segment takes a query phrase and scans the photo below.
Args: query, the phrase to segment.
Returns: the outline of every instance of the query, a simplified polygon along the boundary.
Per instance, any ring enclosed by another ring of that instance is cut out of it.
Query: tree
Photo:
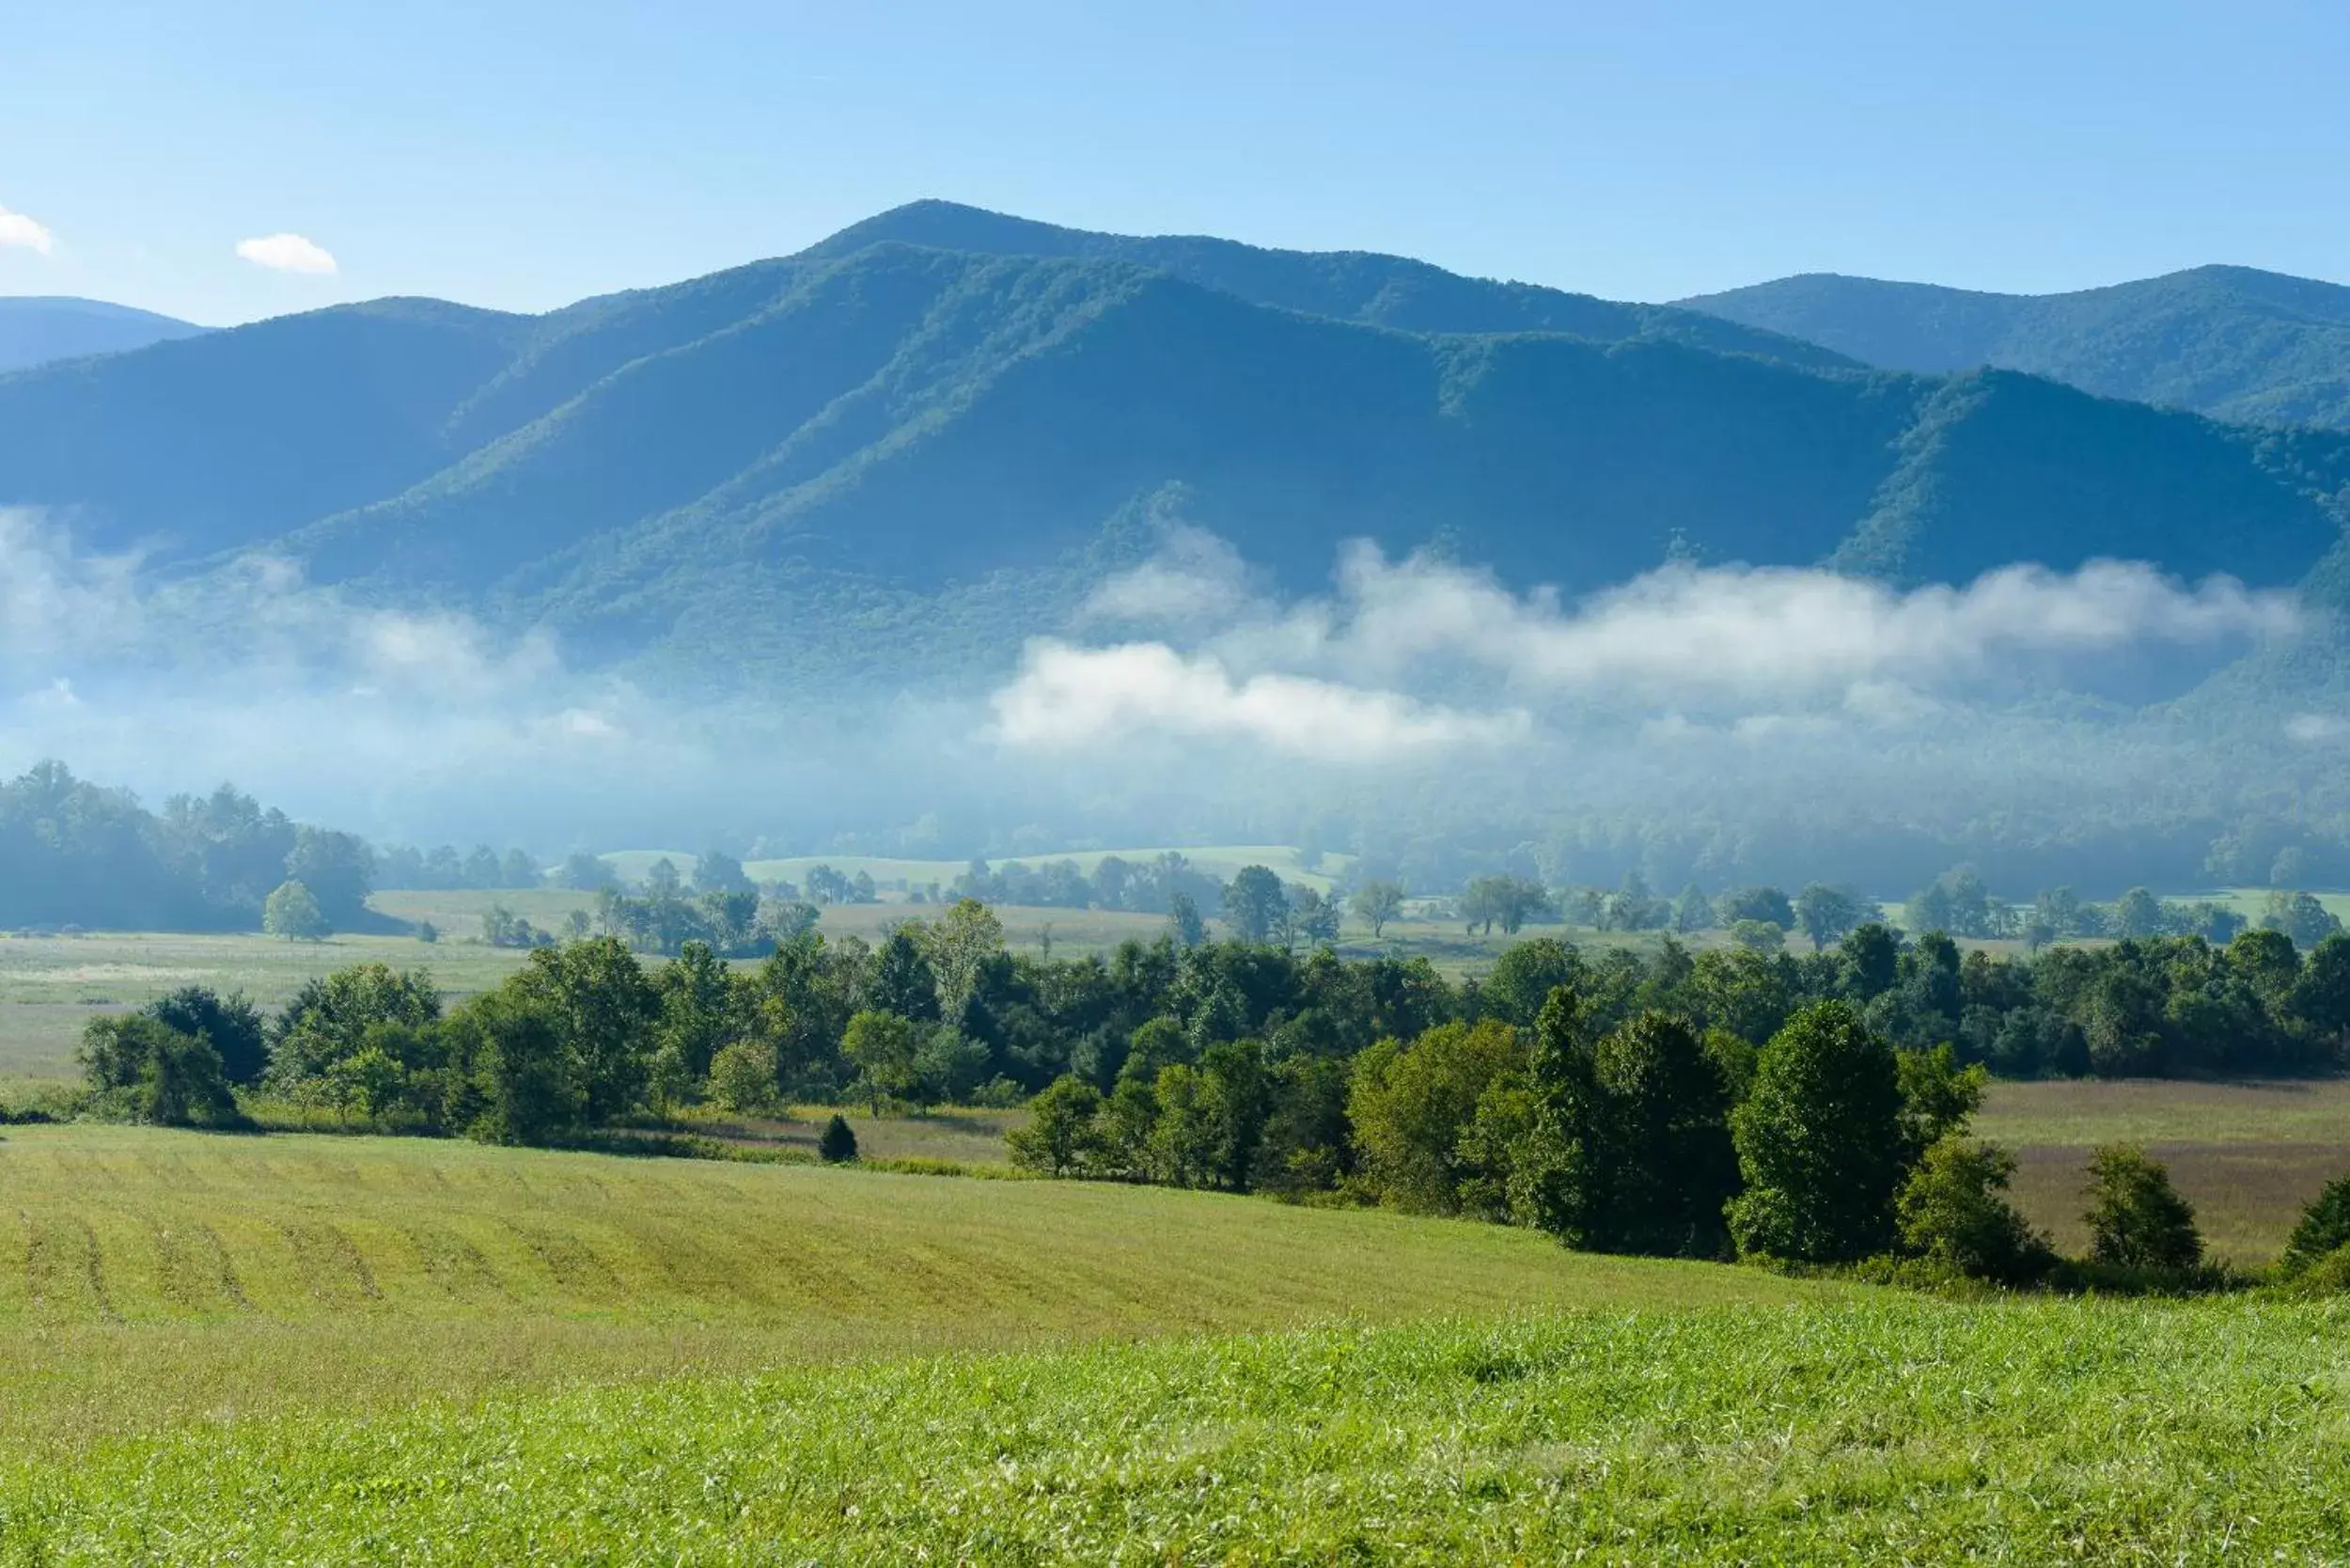
[[[1854,928],[1840,944],[1840,984],[1848,997],[1863,1005],[1890,989],[1899,981],[1902,947],[1900,936],[1883,922],[1870,921]]]
[[[855,1013],[849,1020],[840,1043],[841,1057],[859,1071],[858,1088],[863,1091],[872,1114],[879,1116],[884,1098],[906,1098],[916,1090],[918,1052],[924,1032],[912,1020],[894,1013],[868,1009]]]
[[[319,902],[305,885],[298,881],[287,881],[270,894],[263,906],[263,933],[291,941],[321,942],[332,932]]]
[[[187,986],[147,1004],[140,1011],[180,1033],[207,1040],[220,1057],[222,1074],[229,1084],[246,1088],[259,1082],[268,1068],[270,1048],[261,1011],[240,991],[224,997],[207,986]]]
[[[1720,1068],[1691,1027],[1682,1018],[1653,1011],[1642,1012],[1598,1042],[1594,1053],[1595,1083],[1605,1098],[1607,1206],[1599,1217],[1599,1237],[1609,1250],[1702,1257],[1719,1256],[1726,1250],[1725,1206],[1738,1190],[1738,1163],[1728,1124],[1730,1095]]]
[[[1782,952],[1785,948],[1785,928],[1767,920],[1749,918],[1741,918],[1733,921],[1730,928],[1731,940],[1741,949],[1767,955]]]
[[[2281,1262],[2287,1273],[2299,1273],[2326,1257],[2350,1247],[2350,1174],[2331,1181],[2303,1213],[2283,1251]]]
[[[1225,887],[1221,898],[1224,917],[1243,941],[1261,944],[1282,926],[1289,914],[1289,900],[1277,874],[1261,865],[1245,866]]]
[[[918,937],[934,977],[937,1006],[943,1015],[956,1015],[980,988],[986,971],[1007,949],[1001,919],[987,905],[976,899],[963,898],[948,907],[935,923],[923,928]]]
[[[720,1107],[741,1113],[757,1113],[774,1108],[779,1098],[775,1052],[772,1046],[761,1041],[744,1039],[730,1042],[716,1051],[710,1063],[708,1080],[710,1099]]]
[[[1868,1029],[1847,1003],[1828,1000],[1799,1011],[1760,1052],[1749,1094],[1731,1119],[1746,1190],[1730,1206],[1730,1226],[1740,1253],[1808,1262],[1849,1262],[1881,1250],[1892,1237],[1895,1194],[1903,1177],[1902,1102],[1898,1064],[1889,1044]]]
[[[1200,947],[1207,939],[1206,926],[1196,902],[1189,894],[1179,891],[1170,895],[1167,902],[1167,929],[1169,937],[1177,949],[1188,950]]]
[[[1717,922],[1717,915],[1712,903],[1694,881],[1684,888],[1675,905],[1674,929],[1682,934],[1690,934],[1713,928]]]
[[[2318,943],[2299,970],[2289,1003],[2293,1012],[2337,1058],[2350,1044],[2350,937],[2335,933]]]
[[[2114,933],[2119,937],[2142,939],[2164,934],[2169,925],[2163,905],[2149,889],[2140,886],[2128,889],[2115,904],[2112,918]]]
[[[1099,1121],[1103,1101],[1099,1090],[1085,1079],[1064,1074],[1030,1100],[1028,1122],[1006,1135],[1014,1165],[1056,1177],[1086,1173],[1095,1166],[1103,1148]]]
[[[1897,1201],[1897,1226],[1904,1250],[1971,1278],[2015,1283],[2037,1277],[2053,1258],[2048,1244],[2031,1229],[2005,1196],[2017,1165],[2013,1154],[1998,1146],[1953,1136],[1933,1142],[1903,1186]]]
[[[1607,1183],[1606,1109],[1592,1053],[1583,1035],[1583,1003],[1573,988],[1562,986],[1553,991],[1539,1013],[1529,1068],[1533,1122],[1512,1177],[1512,1209],[1569,1247],[1585,1248],[1599,1242],[1611,1194]]]
[[[1755,886],[1731,890],[1716,902],[1716,913],[1723,922],[1732,925],[1744,920],[1767,922],[1784,932],[1796,926],[1796,914],[1786,894],[1778,888],[1766,886]]]
[[[285,860],[285,880],[305,886],[330,924],[347,929],[363,920],[375,870],[374,855],[365,842],[354,835],[303,826],[296,829],[294,846]]]
[[[1488,934],[1497,923],[1506,934],[1514,935],[1527,922],[1547,912],[1552,907],[1547,894],[1539,884],[1512,876],[1497,875],[1475,878],[1466,885],[1459,902],[1460,915],[1467,928]]]
[[[642,1102],[651,1055],[647,1043],[658,1034],[662,1000],[634,954],[618,938],[605,936],[560,947],[540,947],[506,984],[539,1007],[558,1031],[558,1039],[570,1056],[569,1075],[583,1097],[583,1111],[590,1124],[606,1125],[636,1108]]]
[[[648,871],[645,880],[645,889],[648,896],[657,900],[674,899],[682,895],[682,880],[674,863],[665,856],[656,860]]]
[[[1495,1016],[1525,1029],[1533,1027],[1551,995],[1562,985],[1581,993],[1590,980],[1588,966],[1574,948],[1558,938],[1543,936],[1514,944],[1500,954],[1480,993],[1485,1009]]]
[[[232,1119],[235,1109],[218,1054],[208,1040],[182,1032],[145,1013],[94,1019],[86,1027],[79,1056],[87,1081],[102,1105],[138,1121],[165,1125],[214,1124]]]
[[[1355,916],[1370,927],[1374,940],[1382,939],[1385,925],[1401,912],[1405,897],[1403,886],[1393,881],[1368,881],[1356,888],[1349,900],[1349,907]]]
[[[567,856],[554,878],[557,886],[575,891],[593,892],[618,887],[618,878],[611,866],[597,856],[581,852],[574,852]]]
[[[1311,886],[1297,884],[1288,890],[1289,916],[1288,926],[1294,937],[1320,944],[1335,943],[1340,933],[1340,912],[1337,904]]]
[[[2311,950],[2326,938],[2342,931],[2342,923],[2309,893],[2278,891],[2270,894],[2261,924],[2265,929],[2283,932],[2301,950]]]
[[[484,1141],[541,1146],[576,1128],[588,1101],[564,1038],[563,1022],[542,997],[510,984],[474,998],[450,1017],[447,1026],[457,1059],[465,1063],[481,1108],[468,1131]]]
[[[891,933],[875,950],[870,978],[865,992],[867,1008],[921,1023],[935,1023],[942,1015],[937,980],[923,945],[912,930],[901,928]]]
[[[2094,1150],[2090,1166],[2089,1206],[2084,1216],[2092,1236],[2091,1257],[2099,1263],[2134,1270],[2183,1271],[2194,1268],[2201,1262],[2202,1247],[2192,1206],[2174,1189],[2166,1168],[2132,1144],[2109,1144]]]
[[[819,1137],[817,1148],[820,1159],[828,1164],[851,1163],[858,1160],[858,1144],[853,1129],[841,1114],[834,1112]]]
[[[693,886],[697,893],[718,892],[756,894],[757,888],[745,871],[742,862],[734,856],[713,848],[697,856],[693,873]]]
[[[1865,912],[1861,898],[1848,889],[1814,883],[1806,886],[1794,899],[1792,908],[1795,920],[1817,951],[1839,940],[1859,924]]]
[[[501,861],[501,885],[509,890],[533,889],[541,886],[544,879],[540,869],[533,856],[523,849],[516,848],[508,850]]]
[[[1460,1143],[1484,1095],[1497,1079],[1525,1076],[1528,1057],[1517,1030],[1496,1019],[1476,1025],[1448,1024],[1427,1031],[1407,1045],[1393,1040],[1379,1042],[1356,1058],[1346,1105],[1364,1181],[1383,1203],[1417,1213],[1449,1214],[1459,1210]]]

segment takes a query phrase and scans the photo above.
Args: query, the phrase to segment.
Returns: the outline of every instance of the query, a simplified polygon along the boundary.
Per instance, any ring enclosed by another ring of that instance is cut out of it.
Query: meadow
[[[944,1178],[861,1170],[501,1149],[454,1141],[307,1135],[230,1135],[71,1124],[8,1127],[0,1144],[0,1450],[56,1451],[95,1440],[299,1409],[384,1411],[427,1399],[468,1401],[498,1389],[697,1372],[743,1372],[792,1362],[1421,1316],[1590,1307],[1802,1299],[1838,1292],[1748,1271],[1573,1255],[1526,1231],[1151,1187]]]
[[[1552,1561],[2337,1560],[2350,1543],[2350,1312],[2340,1303],[1951,1302],[1882,1294],[1792,1305],[1600,1310],[864,1364],[520,1393],[369,1419],[308,1413],[99,1445],[68,1468],[23,1457],[0,1462],[0,1561],[995,1562]]]

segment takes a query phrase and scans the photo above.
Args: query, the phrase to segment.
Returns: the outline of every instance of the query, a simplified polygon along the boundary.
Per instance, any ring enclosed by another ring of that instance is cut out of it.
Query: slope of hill
[[[126,351],[199,335],[209,329],[166,316],[104,302],[66,296],[0,296],[0,375],[55,361]]]
[[[2334,497],[2350,484],[2350,436],[2237,429],[1996,370],[1939,378],[1785,363],[1741,338],[1700,344],[1675,314],[1467,280],[1388,258],[1297,256],[1201,241],[1087,236],[937,203],[890,212],[802,255],[527,318],[402,299],[327,310],[0,379],[0,503],[56,507],[95,548],[138,547],[180,572],[257,547],[303,561],[315,580],[556,628],[573,647],[760,688],[924,672],[982,677],[1176,516],[1221,532],[1292,589],[1324,583],[1338,541],[1366,535],[1399,552],[1434,540],[1516,582],[1587,590],[1684,553],[1720,561],[1845,564],[1907,580],[1959,580],[2023,557],[2066,568],[2103,555],[2154,559],[2175,573],[2293,582],[2340,540]]]
[[[2239,267],[2209,266],[2112,287],[2044,296],[2010,295],[1831,274],[1804,274],[1678,303],[1743,325],[1800,337],[1870,364],[1924,373],[1988,366],[2030,372],[2107,396],[2183,408],[2234,421],[2350,427],[2350,288]]]

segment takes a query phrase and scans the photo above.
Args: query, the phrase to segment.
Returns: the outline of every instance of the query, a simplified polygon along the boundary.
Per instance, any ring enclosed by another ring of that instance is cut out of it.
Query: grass
[[[276,1009],[309,979],[365,961],[430,969],[446,994],[458,998],[493,986],[521,962],[522,954],[458,941],[429,945],[407,936],[341,935],[321,943],[292,943],[256,934],[101,933],[76,936],[0,938],[0,1096],[16,1081],[51,1081],[77,1076],[72,1054],[88,1018],[137,1006],[186,984],[243,990],[265,1008]]]
[[[1999,1083],[1992,1086],[1975,1131],[2014,1148],[2020,1160],[2014,1191],[2019,1207],[2067,1249],[2086,1246],[2080,1192],[2088,1151],[2113,1140],[2140,1142],[2169,1166],[2175,1184],[2195,1206],[2208,1245],[2221,1257],[2245,1265],[2273,1261],[2302,1211],[2328,1181],[2350,1171],[2350,1079],[2214,1082],[2143,1080]]]
[[[854,1562],[1501,1561],[2338,1560],[2350,1540],[2350,1308],[2229,1300],[2183,1306],[2063,1301],[1965,1305],[1888,1295],[1792,1308],[1728,1307],[1365,1328],[831,1368],[522,1395],[374,1419],[300,1416],[101,1446],[73,1466],[0,1462],[0,1558],[25,1562],[368,1560],[635,1563]]]
[[[294,1409],[380,1410],[548,1384],[761,1369],[796,1361],[1268,1327],[1342,1318],[1369,1321],[1574,1307],[1803,1300],[1840,1293],[1749,1270],[1572,1255],[1526,1231],[1152,1188],[1069,1183],[959,1181],[832,1168],[506,1150],[436,1140],[288,1135],[242,1137],[78,1124],[8,1128],[0,1145],[0,1453]]]

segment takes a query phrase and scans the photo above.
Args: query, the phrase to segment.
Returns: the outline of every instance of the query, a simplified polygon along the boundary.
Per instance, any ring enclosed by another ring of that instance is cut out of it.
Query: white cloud
[[[1469,713],[1418,701],[1406,696],[1290,675],[1260,674],[1237,681],[1214,655],[1183,656],[1163,643],[1132,643],[1090,651],[1048,638],[1030,643],[1016,679],[993,698],[998,737],[1015,746],[1067,750],[1120,736],[1156,733],[1208,739],[1238,739],[1308,760],[1352,764],[1383,762],[1439,749],[1509,742],[1524,735],[1528,722],[1524,713]]]
[[[304,236],[292,233],[278,234],[243,240],[236,243],[235,252],[240,258],[272,270],[314,274],[335,274],[337,271],[337,261],[330,253]]]
[[[1148,562],[1104,581],[1077,612],[1078,622],[1109,621],[1130,624],[1177,624],[1227,621],[1252,606],[1247,567],[1237,550],[1226,541],[1203,529],[1180,525],[1169,529],[1164,545]]]
[[[55,243],[53,234],[45,226],[27,215],[0,207],[0,247],[28,248],[43,256],[51,255]]]

